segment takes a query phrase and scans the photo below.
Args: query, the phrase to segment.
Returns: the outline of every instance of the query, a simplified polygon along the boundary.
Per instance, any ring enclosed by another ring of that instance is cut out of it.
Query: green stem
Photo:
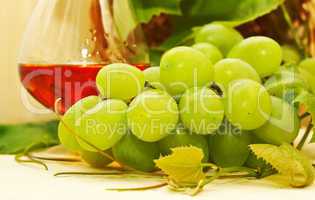
[[[304,113],[300,116],[299,115],[300,120],[302,120],[310,116],[310,113],[306,112]]]
[[[303,136],[301,140],[297,146],[297,149],[300,150],[302,149],[305,144],[305,143],[311,132],[313,127],[312,120],[308,125]]]
[[[117,175],[129,175],[147,177],[153,178],[160,177],[158,178],[162,178],[166,177],[162,174],[152,173],[148,173],[142,174],[144,173],[138,173],[134,171],[118,171],[115,169],[107,169],[111,171],[103,172],[60,172],[53,175],[56,176],[61,176],[74,175],[91,176],[100,176]]]
[[[241,172],[247,172],[249,174],[256,174],[256,171],[253,169],[245,167],[230,167],[228,168],[222,168],[222,173],[226,173]]]
[[[45,170],[48,170],[48,166],[44,163],[40,161],[34,159],[28,155],[27,155],[19,154],[21,155],[16,155],[15,157],[15,161],[19,163],[30,163],[37,164],[43,166]],[[23,157],[27,157],[28,159],[29,160],[25,160],[21,158]]]
[[[117,191],[121,192],[128,191],[141,191],[155,189],[167,186],[169,184],[166,182],[165,182],[158,184],[149,186],[134,188],[117,188],[107,189],[105,190],[113,191]]]
[[[38,145],[38,143],[34,143],[30,145],[26,148],[25,149],[22,153],[16,155],[15,157],[15,161],[19,163],[30,163],[37,164],[43,166],[45,170],[48,170],[48,166],[43,162],[37,160],[32,157],[29,153],[32,149],[34,147],[37,145]],[[28,158],[28,160],[21,159],[24,157]]]
[[[30,154],[29,156],[33,158],[42,160],[51,161],[67,162],[81,162],[81,160],[76,158],[61,158],[47,157],[37,156]]]
[[[202,163],[202,165],[201,163],[202,167],[209,167],[213,169],[218,169],[218,166],[214,165],[216,164],[208,163]]]

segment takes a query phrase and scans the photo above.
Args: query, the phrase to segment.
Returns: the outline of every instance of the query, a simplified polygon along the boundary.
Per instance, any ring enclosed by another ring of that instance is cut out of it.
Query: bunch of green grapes
[[[114,161],[133,169],[148,172],[156,170],[154,160],[172,153],[171,149],[175,147],[194,146],[201,149],[204,154],[203,162],[212,162],[221,167],[240,167],[244,165],[251,167],[261,167],[267,165],[254,157],[247,146],[258,141],[262,143],[278,145],[285,143],[292,143],[296,138],[300,128],[300,121],[292,98],[305,88],[307,82],[307,90],[314,93],[315,89],[314,79],[315,72],[312,67],[315,63],[314,59],[307,59],[298,64],[301,58],[295,49],[280,46],[276,41],[268,37],[258,36],[244,38],[234,29],[217,23],[206,25],[198,30],[195,35],[195,43],[191,46],[182,46],[171,48],[161,56],[160,66],[148,68],[142,71],[128,64],[118,63],[108,65],[101,69],[97,76],[96,81],[100,96],[92,96],[82,99],[70,108],[62,118],[59,127],[59,137],[62,144],[71,151],[79,153],[84,161],[95,167],[103,167]]]

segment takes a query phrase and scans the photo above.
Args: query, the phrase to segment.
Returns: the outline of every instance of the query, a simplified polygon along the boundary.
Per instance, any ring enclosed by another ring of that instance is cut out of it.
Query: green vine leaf
[[[33,150],[39,148],[47,147],[59,144],[59,140],[57,134],[57,127],[58,123],[55,121],[50,122],[39,124],[30,124],[8,125],[0,126],[0,154],[17,154],[23,152],[31,146]]]
[[[201,18],[208,19],[208,21],[215,21],[224,22],[227,24],[235,26],[253,20],[270,12],[275,9],[285,1],[283,0],[244,0],[240,1],[230,0],[212,1],[206,0],[198,0],[194,1],[184,0],[183,3],[185,13],[187,13],[191,16]]]
[[[157,0],[131,0],[135,10],[136,19],[137,19],[139,23],[146,23],[150,21],[153,16],[157,15],[157,16],[163,13],[175,15],[179,15],[181,14],[181,10],[180,5],[181,0],[169,0],[165,1]]]
[[[181,187],[196,187],[201,180],[205,179],[205,174],[203,171],[202,160],[204,155],[201,149],[192,146],[190,147],[179,147],[172,149],[172,154],[168,155],[169,156],[162,157],[155,161],[157,167],[161,169],[165,173],[169,176],[170,181],[174,182],[176,184]]]
[[[314,174],[311,160],[299,151],[292,146],[288,144],[284,144],[279,147],[277,146],[266,144],[254,144],[249,146],[254,154],[259,158],[261,158],[274,167],[279,173],[284,175],[289,178],[289,182],[292,187],[304,187],[309,185],[313,183],[314,179]]]

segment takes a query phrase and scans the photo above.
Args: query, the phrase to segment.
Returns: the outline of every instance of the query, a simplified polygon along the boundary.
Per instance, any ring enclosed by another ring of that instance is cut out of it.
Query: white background
[[[64,200],[68,199],[81,200],[127,200],[131,199],[140,200],[184,200],[188,199],[217,200],[282,200],[301,200],[314,199],[315,195],[315,185],[302,189],[294,189],[285,187],[266,180],[262,181],[232,180],[222,180],[216,181],[205,188],[205,191],[194,197],[170,191],[167,187],[165,188],[147,191],[135,192],[119,192],[107,191],[106,188],[121,187],[136,187],[160,183],[156,181],[129,179],[122,179],[103,177],[84,177],[80,176],[62,177],[54,177],[53,174],[57,172],[71,170],[75,171],[88,169],[79,166],[66,164],[55,164],[51,163],[49,166],[49,171],[44,171],[41,167],[29,165],[25,165],[17,164],[12,157],[0,156],[0,196],[1,200]]]

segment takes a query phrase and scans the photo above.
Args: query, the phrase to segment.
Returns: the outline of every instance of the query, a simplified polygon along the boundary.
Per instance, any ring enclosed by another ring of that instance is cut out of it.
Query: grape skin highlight
[[[143,92],[134,99],[131,103],[127,111],[128,125],[132,133],[140,139],[146,142],[155,142],[167,136],[167,134],[174,130],[177,124],[179,116],[178,115],[178,109],[176,101],[164,91],[151,89]]]
[[[84,113],[80,119],[80,126],[78,131],[78,135],[101,150],[106,150],[110,148],[116,144],[127,132],[127,124],[126,113],[128,106],[121,100],[109,99],[99,103],[95,107]],[[98,152],[96,149],[85,142],[79,139],[78,141],[82,148],[88,151]]]
[[[195,37],[195,41],[196,43],[200,43],[204,42],[212,44],[219,48],[221,52],[225,55],[227,55],[231,48],[243,40],[243,38],[241,34],[234,29],[225,26],[220,24],[210,24],[203,26],[197,33]]]
[[[279,145],[283,143],[290,143],[294,141],[298,134],[300,129],[300,121],[294,107],[287,103],[281,99],[276,97],[272,97],[272,108],[271,117],[267,123],[258,129],[254,131],[255,135],[260,139],[270,144]]]
[[[223,56],[219,49],[215,46],[209,43],[197,43],[192,46],[193,48],[198,50],[204,54],[210,60],[212,64],[214,64],[223,59]]]
[[[60,141],[62,145],[68,149],[68,150],[76,152],[80,150],[81,150],[81,148],[77,141],[76,137],[73,134],[78,132],[79,126],[78,122],[81,117],[84,113],[98,104],[101,100],[99,97],[95,96],[90,96],[85,98],[84,98],[79,101],[72,106],[64,115],[62,118],[62,122],[59,123],[58,130],[58,136]],[[72,130],[74,133],[71,133]]]
[[[254,81],[246,79],[242,79],[234,82],[229,89],[227,97],[225,100],[225,107],[226,115],[229,120],[233,125],[238,127],[244,130],[253,130],[258,128],[265,124],[269,118],[271,113],[271,100],[270,96],[264,87],[258,83]]]
[[[143,72],[145,76],[145,80],[153,87],[157,89],[163,90],[165,89],[161,82],[160,81],[160,67],[150,67],[143,71]]]
[[[161,72],[161,82],[166,88],[169,93],[174,96],[176,95],[180,95],[188,89],[192,87],[204,86],[210,83],[213,79],[213,66],[209,59],[205,55],[199,51],[193,48],[189,47],[175,47],[164,54],[161,59],[161,63],[160,68]]]
[[[214,92],[210,89],[206,88],[193,88],[186,91],[180,100],[179,106],[180,112],[180,118],[185,127],[191,131],[198,134],[210,134],[214,132],[219,127],[223,120],[224,116],[224,105],[221,98]]]
[[[129,100],[137,95],[143,90],[145,82],[145,78],[143,72],[137,68],[133,66],[127,64],[119,63],[111,64],[104,67],[100,70],[96,78],[97,87],[101,95],[106,98],[112,98],[124,100]]]
[[[239,59],[229,58],[219,61],[214,67],[214,75],[215,73],[214,79],[215,83],[219,85],[221,89],[222,89],[226,92],[232,82],[236,80],[243,79],[250,79],[259,83],[261,83],[261,80],[258,74],[252,66],[245,62]]]
[[[258,73],[262,78],[269,76],[276,72],[280,69],[280,65],[282,60],[282,51],[280,46],[277,42],[270,38],[261,36],[255,36],[247,38],[238,44],[232,49],[228,55],[229,58],[238,58],[250,64]]]

